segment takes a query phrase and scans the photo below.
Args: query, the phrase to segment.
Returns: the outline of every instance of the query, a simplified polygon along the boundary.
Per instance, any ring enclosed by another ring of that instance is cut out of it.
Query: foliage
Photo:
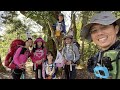
[[[4,18],[3,24],[4,22],[6,29],[6,31],[5,29],[6,33],[4,36],[0,36],[0,51],[1,53],[2,51],[1,56],[3,60],[5,56],[8,51],[9,47],[9,46],[12,41],[13,40],[17,38],[20,38],[24,40],[26,39],[26,34],[25,34],[27,26],[23,25],[20,20],[16,19],[17,15],[16,11],[5,11],[6,15],[2,16],[2,18]],[[96,53],[97,51],[97,47],[91,42],[86,41],[88,40],[83,40],[80,36],[80,32],[83,26],[89,22],[91,17],[96,13],[100,12],[102,11],[74,11],[75,16],[74,20],[75,20],[74,24],[76,25],[76,39],[80,45],[81,46],[80,51],[80,52],[83,57],[80,59],[83,59],[83,61],[87,61],[89,57],[90,57]],[[45,40],[46,41],[50,40],[53,45],[52,39],[51,41],[50,39],[51,35],[50,28],[48,24],[49,21],[51,25],[55,23],[57,19],[57,14],[61,11],[20,11],[22,14],[28,18],[29,18],[35,21],[35,22],[43,27],[43,32],[44,36],[43,36]],[[120,17],[120,11],[112,11],[112,13],[116,15],[117,19],[118,18]],[[34,39],[38,37],[36,33],[33,32],[31,33],[34,33],[33,36]],[[51,51],[51,49],[50,47],[54,48],[53,47],[55,46],[52,46],[48,47]],[[82,50],[83,48],[83,52]]]

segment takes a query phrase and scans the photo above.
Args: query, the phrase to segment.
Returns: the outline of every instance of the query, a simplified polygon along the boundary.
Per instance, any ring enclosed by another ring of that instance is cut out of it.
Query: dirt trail
[[[87,72],[86,69],[82,69],[81,67],[77,67],[77,72],[76,79],[94,79],[94,75]],[[26,79],[35,79],[34,76],[34,72],[32,70],[32,61],[31,63],[30,61],[26,63]],[[6,73],[0,72],[0,79],[12,79],[11,74],[11,70],[7,68],[6,67],[7,72]]]

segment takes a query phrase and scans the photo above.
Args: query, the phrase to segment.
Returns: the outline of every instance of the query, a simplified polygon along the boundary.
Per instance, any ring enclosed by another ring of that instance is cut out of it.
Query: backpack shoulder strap
[[[120,53],[120,43],[117,48],[115,49],[119,51],[118,52],[115,62],[116,60],[116,72],[117,70],[116,76],[116,80],[118,78],[119,70],[119,65]]]
[[[20,52],[20,54],[23,54],[25,52],[25,48],[21,46],[21,47],[18,48],[22,48]]]
[[[119,70],[119,66],[120,54],[120,43],[115,49],[117,52],[118,50],[118,53],[115,60],[114,59],[111,63],[116,61],[116,72],[117,70],[116,75],[116,80],[118,78]]]
[[[120,56],[119,58],[120,53],[120,49],[119,51],[116,58],[116,72],[117,70],[116,76],[116,80],[118,78],[119,66],[119,62]]]
[[[65,59],[66,47],[67,46],[64,46],[62,51],[62,55]]]

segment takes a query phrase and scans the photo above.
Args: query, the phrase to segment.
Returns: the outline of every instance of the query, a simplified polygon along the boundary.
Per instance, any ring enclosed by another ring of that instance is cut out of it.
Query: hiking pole
[[[34,66],[33,70],[35,71],[36,69],[36,63],[33,64]]]
[[[40,64],[38,67],[38,77],[40,80],[41,76],[41,73]]]
[[[41,76],[41,71],[42,70],[38,69],[38,77],[40,80]]]
[[[72,71],[72,66],[77,64],[72,64],[71,62],[70,67],[70,71]],[[74,51],[72,51],[73,53],[73,61],[75,61],[75,55]]]
[[[25,69],[22,69],[22,72],[21,79],[25,79]]]
[[[72,64],[70,64],[70,71],[72,71]]]
[[[70,46],[71,45],[67,45],[67,54],[69,52]],[[72,71],[72,64],[70,62],[70,71]],[[66,58],[67,60],[67,55]]]

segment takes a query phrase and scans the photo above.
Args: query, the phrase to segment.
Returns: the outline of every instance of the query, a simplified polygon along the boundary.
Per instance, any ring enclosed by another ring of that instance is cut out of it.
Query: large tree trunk
[[[54,56],[54,60],[56,57],[57,51],[55,41],[54,43],[53,37],[52,39],[49,35],[48,38],[46,45],[48,51],[52,51]]]
[[[76,19],[75,11],[72,11],[71,14],[71,28],[73,28],[73,36],[76,41],[77,38],[77,33],[76,22],[75,18]]]
[[[58,44],[57,40],[55,36],[55,32],[52,26],[54,24],[53,20],[50,20],[46,23],[48,23],[49,29],[51,33],[52,34],[50,34],[54,41],[56,46],[57,50],[60,48]],[[58,14],[61,12],[59,11],[51,11],[51,13],[53,17],[53,19],[57,21],[58,17]],[[62,36],[59,37],[62,38]]]
[[[57,49],[56,40],[53,34],[54,32],[50,23],[49,21],[48,24],[49,25],[48,32],[48,39],[46,44],[47,50],[49,50],[53,52],[54,56],[55,57],[56,57]]]
[[[83,16],[81,17],[83,18],[82,21],[82,27],[87,24],[89,17],[89,13],[91,12],[87,11],[83,11],[81,12]],[[84,58],[84,43],[85,39],[83,38],[81,38],[82,42],[82,46],[81,49],[82,47],[81,54],[81,58],[83,62],[85,61]]]

